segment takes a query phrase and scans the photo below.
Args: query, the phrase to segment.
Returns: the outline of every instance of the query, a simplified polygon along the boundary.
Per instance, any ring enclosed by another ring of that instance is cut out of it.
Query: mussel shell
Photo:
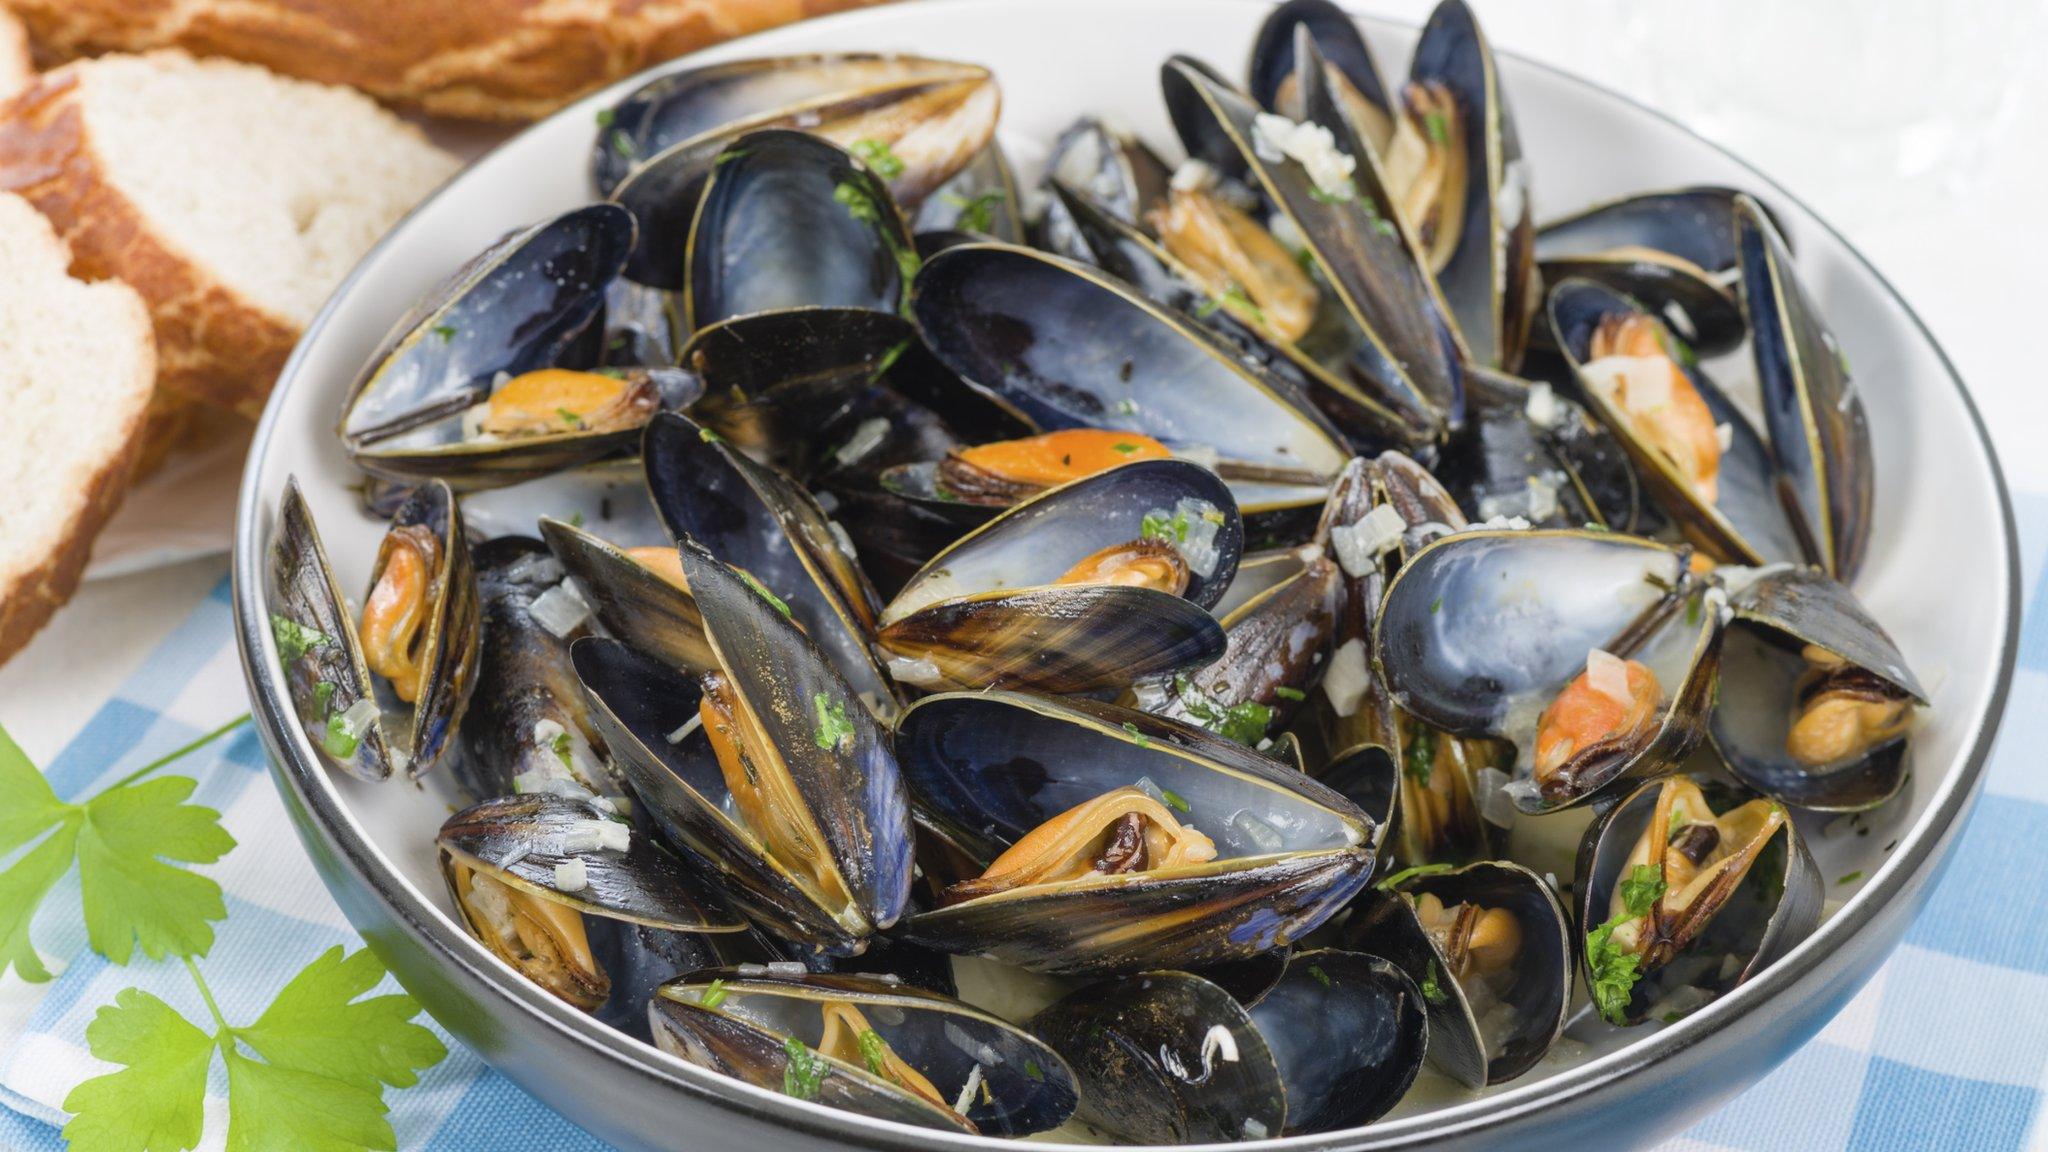
[[[644,472],[638,457],[610,460],[520,484],[460,494],[465,526],[477,541],[506,536],[534,536],[538,531],[536,508],[621,548],[671,544],[672,539],[656,512],[647,492]]]
[[[1781,502],[1774,452],[1727,395],[1697,366],[1680,366],[1718,423],[1730,427],[1730,443],[1720,460],[1718,501],[1707,503],[1676,469],[1667,454],[1641,440],[1626,414],[1616,412],[1594,387],[1581,385],[1579,395],[1627,450],[1641,484],[1678,519],[1681,529],[1699,546],[1725,562],[1751,564],[1800,559],[1804,552]],[[1549,300],[1549,318],[1560,347],[1582,379],[1594,334],[1603,318],[1615,315],[1647,314],[1640,304],[1592,281],[1570,280],[1553,287]]]
[[[1518,745],[1525,790],[1515,801],[1525,812],[1540,812],[1584,802],[1619,780],[1679,759],[1701,739],[1715,679],[1722,633],[1720,616],[1687,581],[1687,553],[1634,537],[1583,531],[1470,531],[1445,538],[1423,550],[1401,570],[1388,589],[1373,650],[1397,705],[1426,722],[1459,736],[1499,736]],[[1656,674],[1665,698],[1657,728],[1646,740],[1590,763],[1564,796],[1542,797],[1528,780],[1538,715],[1585,666],[1588,651],[1598,647],[1640,660]]]
[[[1031,1030],[1065,1058],[1081,1085],[1079,1118],[1134,1144],[1155,1145],[1224,1142],[1281,1134],[1289,1112],[1277,1062],[1250,1014],[1227,992],[1212,982],[1182,971],[1155,971],[1090,985],[1049,1006],[1026,1023]],[[1226,1034],[1236,1060],[1222,1060],[1218,1029]]]
[[[1281,979],[1259,997],[1245,1003],[1277,1065],[1287,1099],[1287,1134],[1331,1132],[1372,1122],[1399,1102],[1421,1069],[1431,1034],[1422,994],[1407,974],[1389,960],[1331,948],[1293,952]]]
[[[797,307],[822,306],[897,312],[918,262],[912,240],[887,186],[859,160],[831,143],[805,133],[778,129],[752,133],[734,142],[719,158],[707,183],[689,238],[683,317],[691,332],[732,317]]]
[[[1014,173],[999,144],[992,140],[952,177],[921,203],[913,218],[914,230],[921,236],[937,232],[953,232],[1014,243],[1025,242],[1022,201]]]
[[[1447,443],[1434,468],[1435,476],[1454,492],[1461,510],[1482,522],[1497,514],[1526,517],[1539,527],[1576,527],[1593,523],[1613,530],[1647,535],[1640,486],[1626,451],[1606,426],[1592,420],[1575,401],[1552,393],[1557,416],[1552,426],[1537,425],[1528,414],[1533,381],[1468,366],[1465,378],[1468,404],[1467,425]],[[1553,490],[1556,508],[1548,518],[1536,517],[1531,479]]]
[[[973,899],[912,916],[903,927],[907,937],[945,950],[984,953],[1035,971],[1084,973],[1198,965],[1243,958],[1299,938],[1328,918],[1364,882],[1372,867],[1371,821],[1340,795],[1266,757],[1201,729],[1115,706],[1080,699],[1060,700],[998,691],[931,696],[908,709],[898,729],[899,755],[922,821],[985,865],[1029,830],[1085,801],[1146,777],[1186,806],[1184,814],[1216,842],[1217,859],[1173,871],[1040,885]]]
[[[1544,284],[1553,285],[1575,279],[1599,283],[1632,299],[1643,302],[1645,308],[1672,328],[1673,332],[1703,354],[1718,355],[1738,347],[1748,332],[1738,301],[1714,281],[1702,278],[1691,269],[1638,253],[1597,253],[1541,259],[1538,265]],[[1552,338],[1548,326],[1538,325],[1537,337]]]
[[[1908,736],[1903,733],[1863,752],[1829,765],[1810,766],[1793,759],[1785,749],[1798,682],[1807,667],[1800,650],[1810,644],[1825,648],[1925,705],[1930,701],[1888,635],[1846,587],[1813,570],[1787,569],[1760,576],[1732,600],[1735,615],[1723,647],[1719,703],[1709,720],[1709,734],[1731,772],[1751,788],[1794,807],[1833,812],[1862,811],[1885,803],[1905,785]]]
[[[561,838],[580,824],[607,819],[598,808],[585,802],[548,794],[526,794],[489,799],[451,815],[435,837],[445,871],[453,859],[481,868],[519,892],[567,906],[586,914],[674,930],[737,933],[745,923],[695,891],[693,881],[679,862],[646,837],[633,832],[627,852],[598,848],[572,852],[563,850]],[[555,866],[575,860],[584,863],[588,886],[567,892],[557,886]]]
[[[375,700],[375,690],[344,597],[333,573],[309,508],[295,476],[288,478],[270,543],[267,597],[274,635],[287,630],[280,620],[321,637],[296,661],[281,661],[294,707],[307,739],[324,759],[360,779],[374,782],[390,777],[392,758],[379,723],[372,723],[362,733],[349,757],[338,757],[328,750],[325,740],[329,719],[363,699]],[[317,691],[320,684],[331,685],[324,708]]]
[[[679,589],[602,538],[560,520],[543,516],[539,526],[550,551],[577,582],[579,590],[607,631],[675,665],[700,672],[716,669],[697,603],[689,592]]]
[[[741,962],[761,963],[780,958],[757,931],[711,934],[675,931],[624,921],[593,917],[586,920],[585,928],[597,966],[610,979],[610,993],[593,1015],[600,1021],[645,1043],[653,1043],[648,1008],[660,985],[690,972]]]
[[[1688,986],[1719,996],[1772,964],[1807,937],[1819,923],[1825,888],[1817,866],[1794,822],[1788,821],[1749,868],[1737,890],[1712,917],[1700,938],[1669,964],[1640,973],[1625,1014],[1628,1024],[1640,1024],[1666,995]],[[1615,887],[1622,879],[1627,859],[1652,819],[1662,782],[1652,779],[1598,814],[1581,839],[1575,871],[1574,910],[1577,924],[1589,931],[1607,920]],[[1701,789],[1717,813],[1749,798],[1746,794],[1707,783]],[[1582,973],[1590,983],[1584,949],[1580,947]]]
[[[875,619],[875,594],[833,533],[831,523],[811,496],[779,473],[755,463],[685,417],[664,412],[647,426],[642,453],[650,492],[662,519],[676,538],[693,537],[719,559],[743,571],[784,601],[807,637],[825,651],[855,691],[885,702],[894,700],[895,685],[878,666],[865,638]]]
[[[1758,203],[1743,195],[1736,204],[1743,304],[1749,322],[1765,422],[1782,486],[1786,487],[1806,549],[1805,558],[1844,583],[1852,582],[1867,548],[1874,488],[1874,452],[1862,400],[1851,379],[1848,360],[1796,276],[1787,245]]]
[[[460,413],[489,396],[495,378],[553,366],[602,309],[606,288],[621,271],[636,239],[632,217],[612,204],[581,207],[511,234],[469,263],[412,308],[372,356],[349,391],[339,430],[353,460],[367,471],[400,480],[440,475],[463,487],[502,485],[581,463],[619,448],[615,433],[573,432],[477,444],[460,440]]]
[[[1300,30],[1307,30],[1323,60],[1337,68],[1364,99],[1383,109],[1389,107],[1388,91],[1369,46],[1361,36],[1354,18],[1328,0],[1289,0],[1270,12],[1255,36],[1247,71],[1248,94],[1265,109],[1298,119],[1297,110],[1279,108],[1277,97],[1286,80],[1297,73],[1302,62],[1295,49]]]
[[[1571,1004],[1573,946],[1565,911],[1547,884],[1528,869],[1508,862],[1480,862],[1449,871],[1391,877],[1392,888],[1378,887],[1359,903],[1344,931],[1345,944],[1391,960],[1421,987],[1429,1007],[1430,1061],[1462,1083],[1474,1088],[1507,1082],[1527,1072],[1544,1056],[1562,1033]],[[1522,947],[1504,1003],[1512,1007],[1512,1025],[1491,1049],[1470,1000],[1445,957],[1420,924],[1411,898],[1431,892],[1448,907],[1465,902],[1512,911],[1522,931]]]
[[[1348,331],[1342,352],[1357,383],[1344,400],[1361,410],[1356,419],[1371,427],[1402,426],[1411,440],[1426,441],[1463,417],[1454,339],[1445,319],[1436,312],[1427,277],[1398,228],[1378,226],[1385,217],[1364,192],[1342,201],[1323,195],[1298,162],[1267,163],[1253,144],[1253,123],[1262,110],[1252,100],[1183,58],[1175,58],[1161,68],[1168,106],[1192,155],[1212,139],[1224,141],[1263,194],[1294,221],[1323,275],[1324,290],[1335,294]],[[1307,83],[1310,117],[1333,132],[1339,149],[1354,156],[1366,154],[1323,87],[1326,78],[1316,69]]]
[[[1347,455],[1336,433],[1284,384],[1243,363],[1183,316],[1143,298],[1135,290],[1088,267],[1024,249],[986,243],[950,248],[927,261],[917,281],[912,310],[930,348],[958,376],[1001,399],[1041,431],[1086,427],[1145,433],[1179,449],[1211,448],[1223,459],[1303,475],[1309,484],[1238,483],[1232,486],[1243,514],[1322,502],[1319,480],[1337,472]]]
[[[1334,560],[1318,556],[1289,579],[1262,592],[1221,619],[1227,645],[1219,659],[1186,675],[1185,686],[1200,694],[1192,704],[1187,693],[1176,691],[1160,706],[1147,709],[1184,722],[1213,727],[1212,712],[1254,704],[1270,709],[1269,724],[1275,732],[1285,727],[1308,690],[1319,681],[1333,646],[1343,575]]]
[[[418,653],[423,670],[417,699],[410,707],[411,721],[407,752],[409,773],[416,777],[434,766],[448,746],[469,703],[478,664],[480,621],[479,594],[460,509],[446,483],[436,480],[418,488],[393,517],[392,528],[421,527],[430,530],[439,542],[436,571],[429,576],[426,629]],[[371,573],[370,587],[376,587],[387,564],[391,546],[387,535]]]
[[[1529,291],[1534,277],[1534,227],[1530,204],[1528,171],[1512,116],[1486,37],[1465,0],[1443,0],[1433,11],[1418,41],[1410,70],[1411,81],[1440,83],[1451,93],[1466,123],[1467,171],[1485,180],[1471,179],[1459,244],[1437,278],[1470,356],[1480,365],[1513,371],[1519,363],[1537,301]]]
[[[1172,171],[1149,147],[1091,117],[1084,117],[1059,134],[1046,164],[1045,181],[1079,191],[1103,213],[1134,228],[1150,208],[1167,199]],[[1048,202],[1034,244],[1065,257],[1091,263],[1091,243],[1078,229],[1068,213],[1069,201],[1058,198]]]
[[[878,978],[835,974],[786,976],[734,968],[695,973],[664,986],[651,1008],[657,1041],[667,1051],[762,1087],[783,1089],[787,1039],[804,1044],[830,1071],[818,1082],[818,1103],[921,1126],[1009,1137],[1031,1135],[1063,1124],[1076,1106],[1075,1078],[1061,1056],[1032,1034],[955,999]],[[824,1025],[823,1004],[843,1003],[858,1009],[893,1052],[925,1076],[948,1102],[961,1095],[977,1073],[987,1092],[974,1092],[963,1116],[906,1091],[862,1066],[818,1054]],[[715,980],[722,995],[711,1008],[702,1003]]]

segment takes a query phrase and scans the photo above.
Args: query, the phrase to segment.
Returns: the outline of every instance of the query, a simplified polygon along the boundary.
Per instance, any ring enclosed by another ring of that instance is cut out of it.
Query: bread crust
[[[535,119],[588,91],[667,59],[729,38],[809,17],[870,4],[878,0],[431,0],[5,0],[28,25],[40,51],[60,59],[109,50],[138,52],[167,46],[258,63],[287,75],[356,87],[385,100],[442,115],[493,120]]]
[[[299,334],[299,326],[240,294],[157,234],[136,204],[112,182],[87,130],[79,98],[80,78],[75,64],[48,73],[0,110],[0,189],[17,192],[49,218],[72,252],[74,274],[86,280],[121,279],[134,287],[148,304],[156,337],[160,385],[255,418]]]

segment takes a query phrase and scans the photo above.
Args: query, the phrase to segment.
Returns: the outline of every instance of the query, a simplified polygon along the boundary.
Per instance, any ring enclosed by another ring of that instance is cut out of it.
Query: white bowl
[[[1369,1129],[1280,1143],[1369,1148],[1476,1145],[1512,1138],[1529,1146],[1645,1141],[1693,1120],[1767,1071],[1821,1027],[1888,955],[1923,901],[1967,810],[2005,698],[2017,641],[2019,580],[2014,530],[2002,480],[1975,409],[1939,348],[1893,289],[1832,230],[1760,173],[1660,116],[1582,80],[1506,55],[1500,69],[1529,156],[1539,220],[1621,193],[1699,183],[1730,184],[1756,192],[1776,211],[1797,254],[1797,268],[1856,367],[1877,449],[1876,520],[1867,569],[1856,588],[1935,694],[1913,749],[1913,774],[1904,796],[1870,819],[1871,835],[1829,837],[1810,824],[1825,876],[1865,875],[1817,933],[1769,972],[1675,1026],[1603,1032],[1583,1050],[1480,1097],[1427,1094]],[[996,1146],[829,1111],[714,1076],[617,1034],[534,989],[472,941],[453,920],[430,844],[445,811],[435,797],[396,781],[374,786],[326,774],[292,716],[261,600],[264,548],[287,475],[300,478],[346,589],[363,588],[381,527],[358,509],[352,471],[333,432],[344,391],[373,346],[411,301],[507,230],[595,198],[586,170],[597,115],[645,75],[577,103],[478,161],[408,217],[366,258],[313,324],[283,373],[255,441],[243,485],[235,558],[235,603],[245,667],[280,790],[331,890],[372,946],[437,1019],[529,1089],[594,1133],[624,1145],[700,1149]],[[1003,143],[1029,168],[1059,129],[1084,111],[1105,114],[1166,150],[1175,140],[1158,97],[1158,63],[1187,52],[1238,75],[1266,5],[1238,0],[943,0],[866,10],[755,36],[656,71],[733,57],[824,50],[911,51],[990,65],[1004,88]],[[1371,21],[1365,26],[1386,71],[1401,75],[1415,30]]]

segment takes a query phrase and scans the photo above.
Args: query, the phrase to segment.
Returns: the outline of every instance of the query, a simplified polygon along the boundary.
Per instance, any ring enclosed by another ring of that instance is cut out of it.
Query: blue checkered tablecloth
[[[1671,1150],[1940,1150],[1950,1152],[2048,1147],[2048,1127],[2039,1119],[2048,1082],[2048,916],[2042,916],[2036,880],[2048,872],[2048,773],[2039,772],[2036,750],[2048,736],[2048,601],[2039,576],[2048,563],[2048,498],[2022,498],[2017,508],[2027,573],[2027,612],[2017,680],[1985,791],[1945,877],[1900,950],[1836,1020],[1775,1073],[1666,1147]],[[246,728],[176,766],[201,782],[194,801],[218,809],[239,847],[207,872],[224,886],[230,915],[204,968],[229,1017],[253,1017],[278,987],[314,956],[337,943],[359,943],[307,862],[265,774],[258,738]],[[43,907],[32,934],[58,978],[40,986],[0,977],[0,1149],[41,1152],[62,1147],[60,1101],[79,1080],[109,1070],[86,1052],[83,1031],[96,1009],[129,985],[145,988],[195,1019],[205,1015],[190,980],[177,965],[148,963],[116,968],[86,949],[74,873]],[[203,599],[44,771],[60,796],[78,797],[210,729],[241,709],[244,696],[231,635],[226,581]],[[450,1055],[413,1089],[388,1093],[400,1148],[433,1152],[604,1149],[449,1039]],[[225,1077],[216,1066],[203,1149],[225,1146]]]

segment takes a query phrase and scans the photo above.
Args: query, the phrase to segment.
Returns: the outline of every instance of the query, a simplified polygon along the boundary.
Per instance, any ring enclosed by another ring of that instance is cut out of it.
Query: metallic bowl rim
[[[1985,712],[1973,718],[1966,748],[1884,866],[1836,915],[1779,963],[1688,1019],[1577,1067],[1479,1099],[1347,1132],[1211,1146],[1215,1149],[1411,1149],[1496,1136],[1518,1123],[1587,1124],[1590,1114],[1620,1097],[1637,1077],[1690,1049],[1738,1042],[1726,1033],[1774,1000],[1782,1006],[1826,998],[1837,1011],[1882,956],[1830,964],[1830,952],[1871,928],[1887,954],[1907,926],[1888,913],[1916,910],[1948,858],[1977,794],[2015,676],[2023,582],[2011,495],[1982,415],[1951,360],[1917,312],[1882,273],[1825,218],[1759,168],[1665,114],[1606,86],[1527,56],[1501,50],[1496,55],[1653,121],[1665,132],[1695,142],[1740,170],[1777,202],[1797,206],[1839,247],[1851,267],[1905,318],[1912,333],[1940,365],[1970,424],[1998,500],[2007,593],[1997,612],[2002,633],[1996,677]],[[232,557],[232,606],[239,657],[273,778],[309,852],[335,857],[384,904],[381,912],[470,987],[497,994],[500,1009],[530,1028],[548,1029],[561,1046],[585,1049],[609,1078],[642,1086],[656,1103],[686,1098],[710,1116],[772,1122],[786,1135],[820,1141],[820,1146],[900,1150],[924,1148],[997,1149],[1006,1142],[920,1130],[806,1104],[736,1083],[644,1045],[617,1045],[617,1032],[519,981],[443,914],[384,871],[381,851],[369,841],[303,736],[273,658],[264,597],[263,465],[315,335],[351,300],[364,268],[394,243],[395,225],[324,302],[282,370],[252,441],[239,491]],[[697,65],[688,54],[619,81],[564,107],[520,134],[569,118],[581,120],[657,76]],[[876,19],[890,23],[940,2],[927,0],[825,16],[816,24],[850,30]],[[1361,12],[1358,0],[1339,0],[1366,28],[1414,33],[1418,26]],[[950,0],[950,5],[1001,7],[1016,0]],[[464,183],[460,174],[424,201],[422,207]],[[390,942],[371,939],[382,955]]]

